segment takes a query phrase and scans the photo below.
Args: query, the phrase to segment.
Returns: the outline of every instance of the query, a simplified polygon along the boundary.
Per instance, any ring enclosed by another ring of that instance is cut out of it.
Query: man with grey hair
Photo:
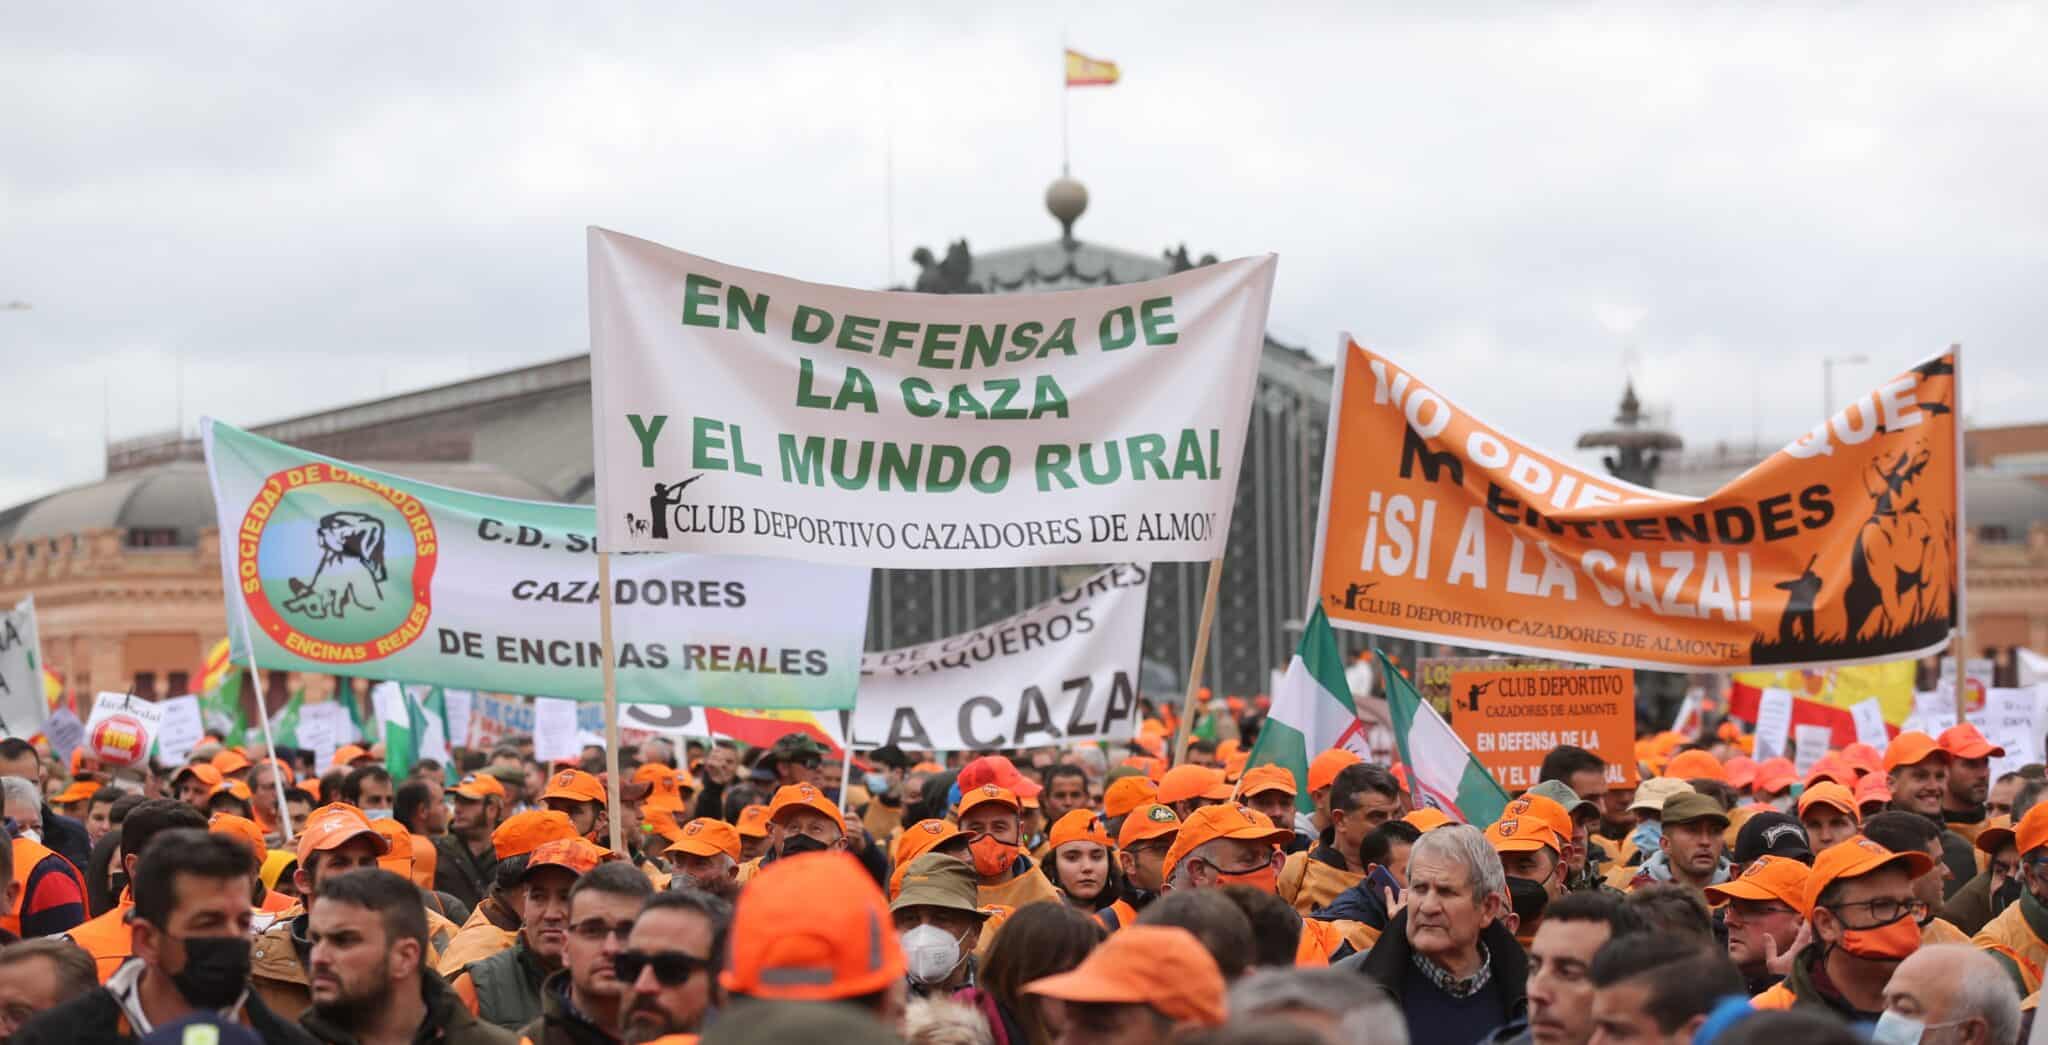
[[[1421,835],[1411,849],[1404,902],[1377,943],[1357,967],[1387,991],[1404,1016],[1410,1038],[1453,1045],[1470,1045],[1526,1013],[1527,957],[1502,919],[1507,909],[1507,881],[1498,856],[1478,828],[1452,824]]]
[[[1268,969],[1253,972],[1234,983],[1228,993],[1230,1025],[1272,1027],[1275,1022],[1296,1025],[1314,1032],[1329,1045],[1408,1045],[1409,1038],[1399,1014],[1378,987],[1352,972],[1332,968]]]
[[[19,776],[0,777],[0,808],[12,823],[15,836],[12,846],[14,876],[12,884],[18,884],[18,905],[9,912],[15,915],[22,939],[56,935],[77,927],[86,920],[86,885],[79,868],[43,842],[43,797],[37,785]]]
[[[1894,1034],[1878,1040],[1938,1041],[1960,1045],[2009,1045],[2018,1041],[2021,1016],[2019,995],[1999,963],[1984,951],[1965,944],[1924,945],[1898,965],[1884,990],[1885,1010],[1877,1023],[1880,1031]]]

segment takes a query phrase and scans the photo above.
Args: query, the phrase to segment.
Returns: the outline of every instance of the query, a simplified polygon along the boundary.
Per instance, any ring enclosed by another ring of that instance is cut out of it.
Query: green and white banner
[[[49,711],[44,684],[44,677],[34,605],[32,596],[10,610],[0,610],[0,730],[8,736],[26,738],[41,730]]]
[[[1223,554],[1277,261],[1271,254],[1209,265],[1153,281],[1062,293],[935,295],[851,290],[728,266],[594,227],[588,245],[599,534],[605,549],[763,555],[839,564],[922,569],[1213,559]]]
[[[582,700],[602,700],[595,518],[592,508],[495,498],[416,482],[305,452],[209,420],[203,428],[218,514],[233,660],[269,670],[293,670]],[[621,701],[758,708],[842,708],[853,704],[866,622],[869,571],[765,559],[666,554],[613,556],[614,638]]]

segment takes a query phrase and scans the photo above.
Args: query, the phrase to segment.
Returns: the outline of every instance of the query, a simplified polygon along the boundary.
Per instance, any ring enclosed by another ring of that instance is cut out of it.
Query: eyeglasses
[[[1929,909],[1925,902],[1917,899],[1903,901],[1889,898],[1882,898],[1866,901],[1835,904],[1829,908],[1839,916],[1842,911],[1851,908],[1863,908],[1870,919],[1870,924],[1861,928],[1875,928],[1887,925],[1909,916],[1917,921],[1926,915]]]
[[[622,941],[629,937],[634,925],[633,921],[623,921],[609,924],[601,919],[590,919],[569,926],[569,931],[583,940],[596,942],[601,941],[608,936],[616,937]]]
[[[615,955],[613,961],[614,974],[622,983],[629,984],[637,981],[644,970],[651,968],[658,983],[665,987],[677,987],[688,981],[696,972],[710,967],[709,959],[671,951],[648,953],[627,951]]]

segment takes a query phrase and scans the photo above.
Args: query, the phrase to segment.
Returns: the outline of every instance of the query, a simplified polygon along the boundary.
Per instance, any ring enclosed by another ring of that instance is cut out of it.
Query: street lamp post
[[[1832,400],[1832,370],[1835,365],[1863,365],[1869,362],[1867,355],[1859,353],[1849,355],[1823,358],[1824,393],[1824,417],[1830,419],[1833,413]]]

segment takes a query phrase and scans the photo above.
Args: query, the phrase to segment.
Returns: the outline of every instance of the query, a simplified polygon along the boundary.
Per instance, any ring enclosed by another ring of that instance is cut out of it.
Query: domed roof
[[[2030,479],[1984,472],[1969,472],[1965,478],[1965,522],[1972,533],[1979,533],[1988,528],[2000,530],[2011,540],[2023,540],[2033,525],[2048,522],[2048,488]]]
[[[179,460],[118,472],[100,480],[67,489],[0,511],[0,545],[21,541],[57,538],[102,529],[175,531],[175,544],[195,544],[200,531],[218,524],[211,487],[203,462]],[[490,465],[462,462],[405,462],[364,466],[424,482],[487,495],[536,500],[552,500],[547,493],[529,482]]]

